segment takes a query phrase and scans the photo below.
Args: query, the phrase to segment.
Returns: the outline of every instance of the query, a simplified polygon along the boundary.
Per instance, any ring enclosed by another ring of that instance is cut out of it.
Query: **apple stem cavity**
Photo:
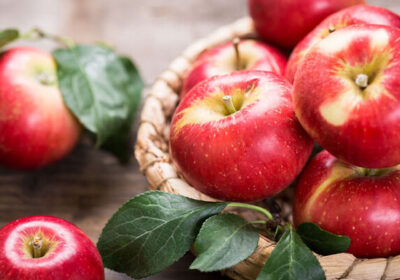
[[[45,73],[41,73],[36,76],[39,82],[44,85],[50,85],[54,84],[55,80],[55,76],[51,74]]]
[[[232,41],[234,47],[236,58],[236,70],[240,70],[242,69],[241,65],[241,61],[239,48],[240,38],[238,37],[234,37]]]
[[[332,25],[330,25],[328,29],[329,33],[332,33],[336,31],[336,28]]]
[[[269,220],[274,222],[275,221],[272,214],[267,210],[264,208],[254,205],[243,203],[235,202],[231,202],[226,206],[231,207],[237,207],[244,208],[257,211],[265,215]]]
[[[362,89],[366,89],[364,88],[368,87],[369,78],[368,75],[362,73],[357,75],[355,81],[356,85]]]
[[[33,258],[38,258],[42,257],[42,246],[43,244],[42,239],[41,237],[36,235],[31,242],[31,243],[33,250]]]
[[[232,114],[236,112],[237,111],[233,103],[232,98],[231,96],[227,95],[226,95],[221,98],[223,99],[226,109],[228,110],[229,114]]]

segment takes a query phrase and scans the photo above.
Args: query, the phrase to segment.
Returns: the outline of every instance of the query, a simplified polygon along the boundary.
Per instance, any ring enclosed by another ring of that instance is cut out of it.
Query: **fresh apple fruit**
[[[321,151],[308,165],[300,177],[295,190],[293,215],[295,226],[299,226],[302,222],[311,222],[330,232],[350,237],[351,241],[348,251],[358,257],[386,257],[400,254],[400,166],[384,169],[368,169],[354,166],[339,160],[326,151]]]
[[[74,280],[105,280],[103,264],[100,255],[95,246],[85,233],[74,225],[60,218],[45,216],[32,216],[19,219],[6,225],[0,229],[0,249],[2,253],[0,256],[0,279],[5,280],[63,280],[67,279]]]
[[[372,24],[385,25],[400,28],[400,16],[384,8],[367,5],[357,5],[342,10],[330,16],[324,20],[297,45],[290,56],[287,66],[285,76],[290,82],[293,82],[297,68],[307,52],[311,49],[311,47],[329,35],[329,34],[347,26],[355,24]]]
[[[400,63],[400,29],[381,25],[352,25],[335,32],[318,43],[310,50],[299,67],[294,82],[294,101],[296,114],[301,124],[311,137],[325,149],[337,157],[355,165],[368,168],[382,168],[394,166],[400,164]]]
[[[172,158],[177,168],[188,182],[198,190],[215,198],[236,201],[255,201],[274,195],[289,185],[301,171],[311,153],[313,142],[304,131],[295,117],[292,101],[292,87],[285,79],[272,72],[256,71],[237,71],[227,75],[216,76],[200,83],[191,90],[181,102],[173,116],[170,135],[170,150]]]
[[[349,6],[366,3],[364,0],[276,0],[249,0],[248,3],[249,12],[254,22],[257,33],[266,41],[287,49],[291,49],[309,32],[318,24],[329,15]]]
[[[81,131],[81,126],[75,118],[66,107],[57,84],[55,61],[49,53],[39,49],[28,47],[16,47],[2,53],[0,57],[0,164],[10,168],[23,169],[33,169],[42,167],[60,159],[70,152],[77,142]]]
[[[192,67],[185,75],[181,92],[181,98],[183,98],[190,89],[198,83],[213,76],[228,74],[234,71],[241,70],[255,70],[270,71],[282,76],[284,73],[287,61],[286,57],[277,49],[264,43],[249,39],[241,40],[236,38],[231,42],[229,42],[212,49],[206,51],[201,54]]]

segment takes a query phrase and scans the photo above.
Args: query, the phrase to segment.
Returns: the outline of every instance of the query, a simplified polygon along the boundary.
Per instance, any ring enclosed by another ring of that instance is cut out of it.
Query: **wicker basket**
[[[168,144],[169,130],[171,117],[177,104],[183,74],[200,53],[219,44],[230,40],[235,37],[256,37],[251,19],[243,18],[230,25],[224,26],[213,33],[189,46],[184,52],[169,65],[168,69],[161,74],[155,82],[146,98],[142,112],[137,142],[135,148],[135,155],[140,165],[141,171],[147,178],[150,184],[150,189],[156,189],[178,194],[197,199],[211,201],[216,200],[199,192],[189,185],[177,172],[170,158],[168,151]],[[363,280],[382,279],[387,280],[400,279],[400,256],[390,258],[358,259],[350,254],[344,253],[326,256],[316,255],[325,272],[327,279],[358,279]],[[249,258],[233,267],[221,272],[234,279],[241,280],[252,280],[256,278],[275,246],[274,242],[261,235],[260,236],[257,249]]]

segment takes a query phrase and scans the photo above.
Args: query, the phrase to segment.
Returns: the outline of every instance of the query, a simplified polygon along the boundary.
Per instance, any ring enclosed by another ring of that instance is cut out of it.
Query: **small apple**
[[[234,71],[241,70],[256,70],[271,71],[279,75],[283,75],[285,70],[287,59],[281,52],[273,47],[258,41],[248,39],[242,40],[235,38],[232,42],[226,43],[215,48],[206,51],[201,54],[192,67],[185,75],[181,92],[181,97],[182,99],[193,86],[202,81],[213,76],[228,74]]]
[[[0,229],[0,267],[0,279],[5,280],[63,280],[67,279],[74,280],[104,280],[104,271],[101,258],[95,246],[85,233],[74,225],[60,218],[45,216],[32,216],[19,219],[6,225]]]
[[[289,185],[299,173],[305,164],[311,152],[313,142],[298,123],[293,110],[291,85],[283,78],[272,72],[256,71],[238,71],[228,75],[216,76],[200,83],[191,90],[181,102],[173,116],[170,135],[170,150],[173,161],[186,180],[201,192],[220,199],[238,201],[251,201],[260,200],[277,193]]]
[[[289,49],[293,48],[301,39],[326,17],[342,9],[353,5],[366,3],[364,0],[274,0],[249,0],[248,3],[249,12],[254,22],[256,30],[261,37],[268,42],[272,43],[284,48]]]
[[[400,166],[384,169],[367,169],[354,166],[339,160],[326,151],[321,151],[308,165],[300,177],[295,190],[293,215],[295,227],[304,222],[312,222],[324,229],[335,234],[346,235],[352,240],[348,251],[358,257],[386,257],[400,254]]]
[[[357,5],[342,10],[330,16],[324,20],[299,43],[293,51],[290,57],[286,70],[285,77],[291,82],[293,82],[297,68],[307,52],[311,49],[311,47],[329,35],[329,34],[347,26],[355,24],[372,24],[385,25],[400,28],[400,16],[384,8],[367,5]]]
[[[294,101],[296,114],[301,124],[311,137],[325,149],[337,157],[355,165],[368,168],[384,168],[400,164],[400,63],[400,29],[381,25],[352,25],[335,32],[318,43],[310,50],[299,67],[294,82]]]
[[[64,104],[57,82],[55,61],[50,54],[39,49],[28,47],[18,47],[5,51],[0,57],[0,164],[10,168],[25,169],[33,169],[42,167],[60,159],[70,152],[77,142],[81,131],[81,126]]]

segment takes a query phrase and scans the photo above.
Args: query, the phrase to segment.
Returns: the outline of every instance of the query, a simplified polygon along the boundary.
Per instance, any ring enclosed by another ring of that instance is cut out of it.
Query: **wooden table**
[[[197,38],[204,36],[221,25],[227,24],[247,14],[245,0],[171,0],[167,1],[155,0],[37,0],[0,0],[0,28],[17,27],[24,31],[34,27],[39,27],[49,32],[69,36],[80,42],[89,43],[101,40],[114,45],[118,51],[134,58],[148,86],[156,77],[183,49]],[[133,196],[146,190],[148,183],[138,170],[138,166],[134,159],[126,166],[120,166],[114,158],[105,152],[94,150],[88,139],[83,138],[74,151],[64,160],[45,169],[29,172],[22,172],[0,169],[0,227],[18,218],[30,215],[51,215],[61,217],[74,223],[81,228],[96,242],[105,223],[121,204]],[[194,257],[188,254],[184,258],[164,272],[147,279],[192,279],[225,279],[218,273],[204,274],[187,269]],[[400,12],[400,0],[374,0],[369,2]],[[130,279],[124,275],[106,270],[106,279]],[[22,43],[47,48],[54,47],[50,42],[35,43]]]

